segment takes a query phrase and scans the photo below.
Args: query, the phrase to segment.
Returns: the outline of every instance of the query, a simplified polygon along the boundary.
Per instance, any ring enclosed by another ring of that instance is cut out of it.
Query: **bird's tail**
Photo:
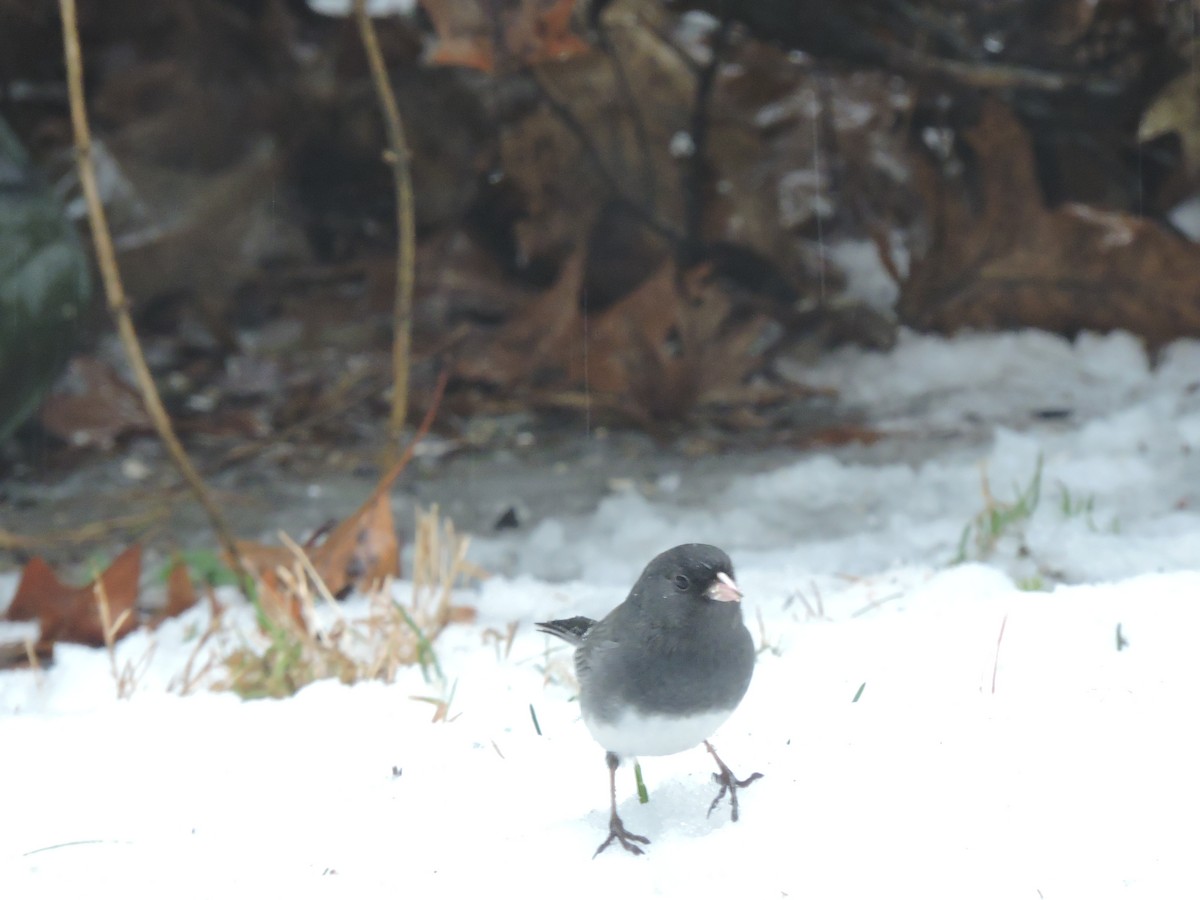
[[[581,615],[567,619],[535,623],[537,630],[564,640],[576,647],[581,646],[589,630],[596,624],[596,620]]]

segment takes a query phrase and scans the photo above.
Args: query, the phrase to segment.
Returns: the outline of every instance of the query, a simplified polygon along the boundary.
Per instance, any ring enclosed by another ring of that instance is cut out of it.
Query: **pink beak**
[[[743,594],[731,577],[723,572],[718,572],[714,584],[705,592],[710,599],[725,602],[736,602],[741,600]]]

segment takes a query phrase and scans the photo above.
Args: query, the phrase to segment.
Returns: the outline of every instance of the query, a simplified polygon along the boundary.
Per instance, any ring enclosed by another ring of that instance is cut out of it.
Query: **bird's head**
[[[684,544],[673,548],[654,558],[647,567],[642,579],[659,581],[664,597],[681,596],[700,602],[712,602],[737,604],[743,596],[734,579],[733,566],[727,554],[715,546],[704,544]]]

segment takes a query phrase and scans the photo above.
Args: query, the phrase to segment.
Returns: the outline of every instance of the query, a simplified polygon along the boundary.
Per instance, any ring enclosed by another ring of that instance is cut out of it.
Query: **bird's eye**
[[[686,591],[690,585],[689,579],[684,575],[681,574],[674,577],[674,584],[677,589],[681,591]]]

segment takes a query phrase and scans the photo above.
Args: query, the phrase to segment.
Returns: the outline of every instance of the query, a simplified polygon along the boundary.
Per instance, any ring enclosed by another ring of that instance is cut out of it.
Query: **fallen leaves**
[[[62,582],[48,564],[39,557],[30,561],[26,566],[14,597],[5,617],[13,621],[37,620],[41,629],[40,642],[64,641],[100,647],[135,630],[139,621],[135,606],[141,570],[141,547],[135,544],[127,549],[100,575],[86,586],[74,587]],[[107,607],[102,615],[101,603]]]
[[[432,64],[465,66],[487,72],[505,71],[540,62],[565,59],[587,52],[589,46],[572,31],[570,26],[575,0],[506,0],[498,3],[493,0],[421,0],[438,37],[431,59]]]
[[[984,328],[1034,327],[1070,336],[1085,330],[1104,332],[1122,328],[1140,335],[1153,349],[1181,336],[1200,336],[1200,248],[1144,217],[1076,204],[1047,209],[1037,182],[1029,138],[1013,114],[995,101],[985,102],[978,124],[965,135],[977,161],[978,198],[973,204],[964,185],[956,193],[927,165],[921,174],[932,221],[930,248],[913,263],[897,306],[903,322],[914,327],[950,332],[966,327]]]
[[[320,544],[304,548],[316,574],[336,598],[353,588],[373,584],[385,578],[400,576],[399,543],[395,530],[389,494],[384,492],[373,495],[354,513],[335,526]],[[261,580],[265,578],[268,595],[278,588],[271,574],[278,566],[289,564],[294,558],[293,553],[286,547],[239,541],[238,548],[245,561]]]
[[[47,431],[73,446],[111,447],[119,437],[132,432],[151,432],[153,426],[137,391],[117,374],[111,365],[94,357],[76,357],[71,362],[59,388],[46,399],[40,411],[40,422]]]
[[[770,319],[737,307],[732,296],[704,265],[682,272],[670,260],[619,301],[593,316],[580,303],[584,261],[584,251],[576,251],[567,261],[556,283],[474,352],[464,354],[456,369],[460,378],[508,390],[521,389],[534,395],[532,399],[569,405],[570,397],[586,391],[592,403],[618,410],[644,424],[681,419],[699,403],[729,401],[742,393],[747,376],[761,364],[763,352],[769,341]]]

